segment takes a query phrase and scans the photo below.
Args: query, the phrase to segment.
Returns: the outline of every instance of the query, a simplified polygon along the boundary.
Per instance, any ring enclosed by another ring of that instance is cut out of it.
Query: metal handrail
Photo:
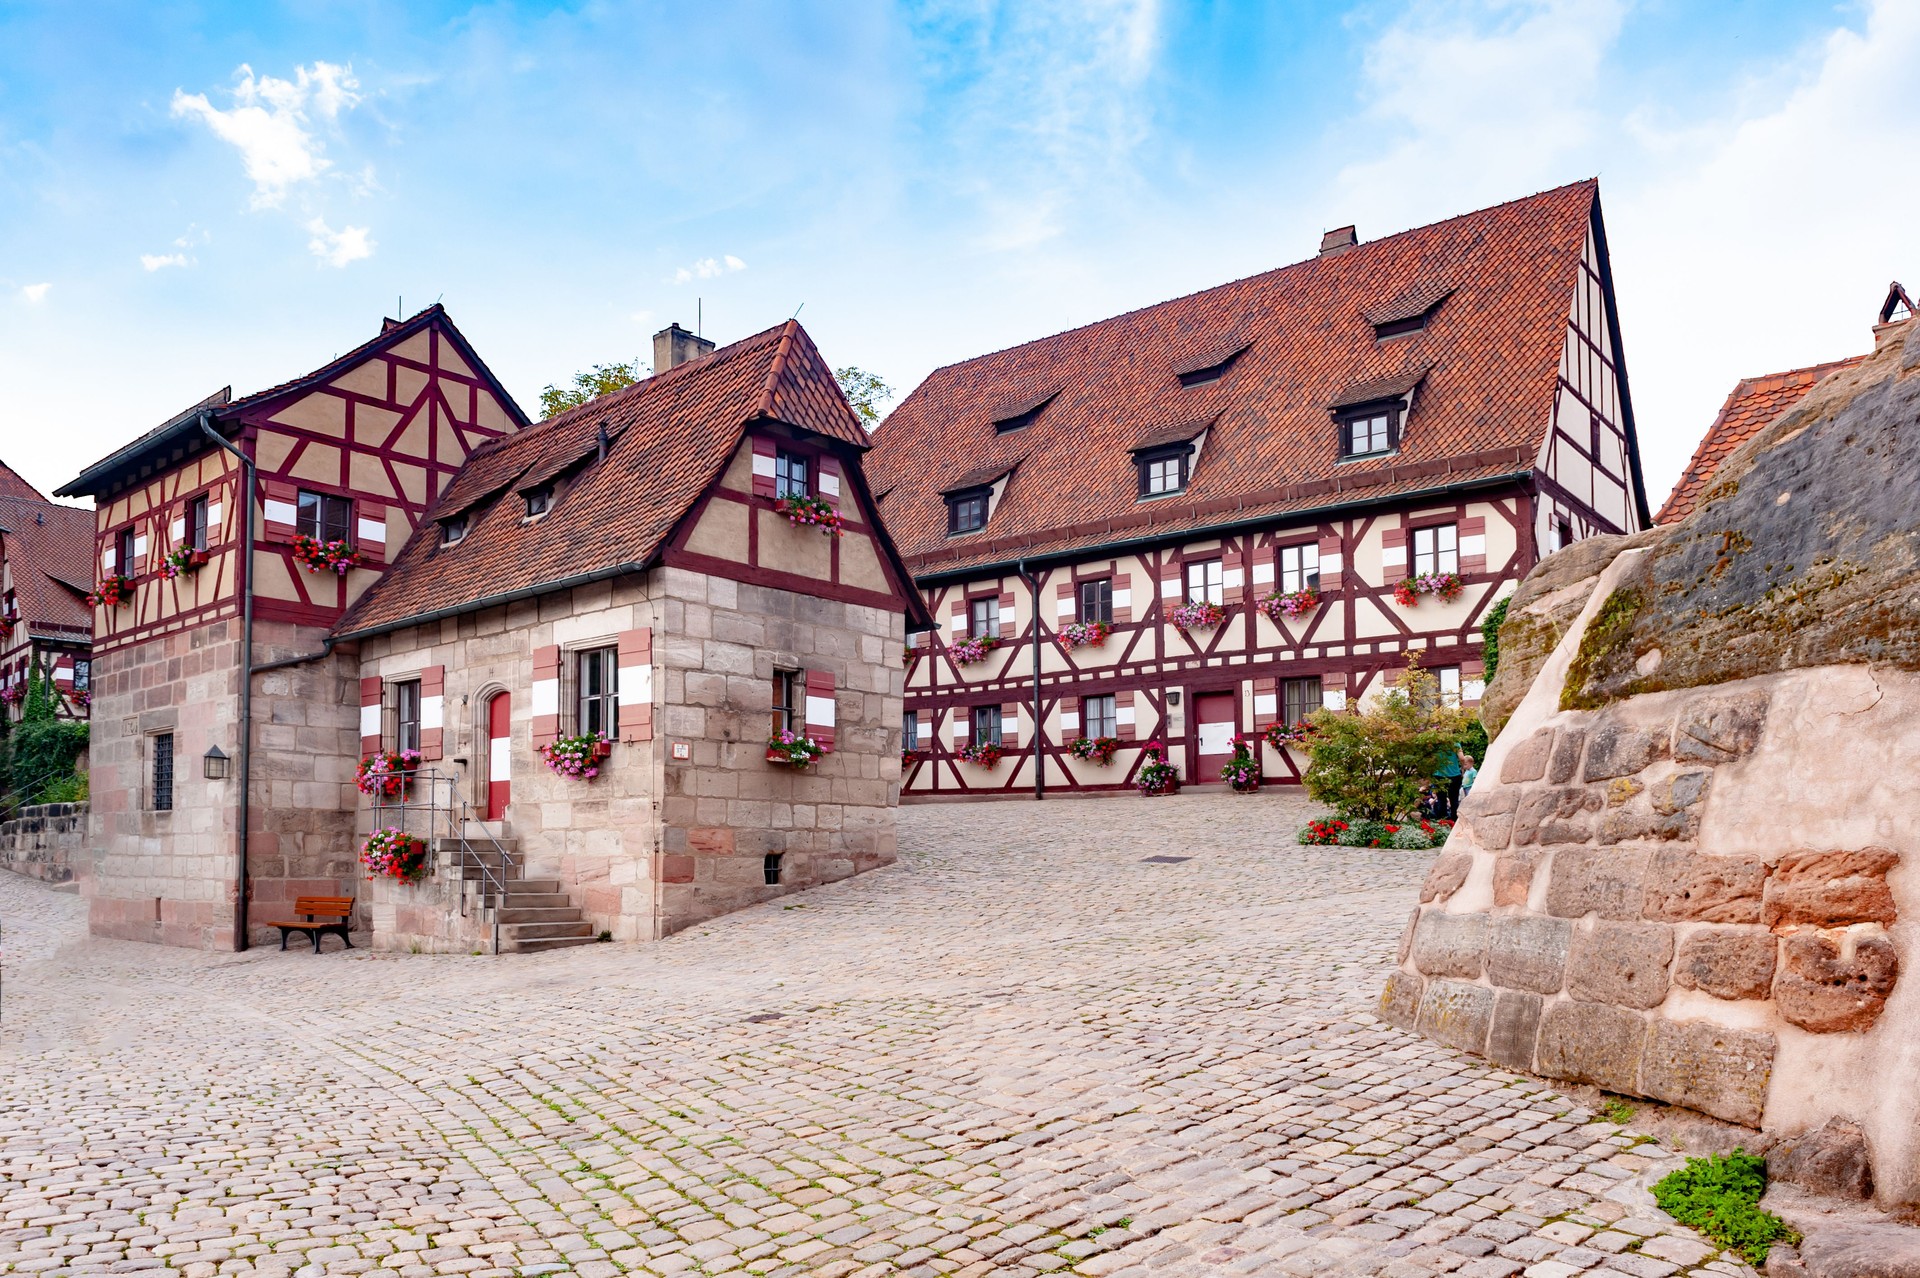
[[[468,830],[477,823],[500,859],[498,875],[485,859],[475,859],[493,902],[490,907],[483,902],[483,908],[491,911],[493,954],[499,955],[500,927],[499,913],[506,899],[512,856],[483,821],[473,820],[471,804],[461,799],[458,839],[462,869],[462,904],[464,913],[465,866],[472,855],[472,848]]]
[[[500,953],[500,910],[505,902],[514,867],[513,855],[484,823],[475,819],[470,802],[458,797],[459,777],[431,768],[415,768],[397,799],[375,794],[369,812],[376,826],[398,822],[392,827],[408,833],[409,814],[420,813],[429,849],[429,874],[440,869],[438,842],[443,839],[455,845],[454,870],[459,880],[459,907],[462,918],[469,917],[468,886],[473,882],[483,918],[491,922],[493,954]],[[477,825],[498,857],[497,865],[482,855],[470,831]],[[469,869],[477,870],[477,876],[470,876]]]

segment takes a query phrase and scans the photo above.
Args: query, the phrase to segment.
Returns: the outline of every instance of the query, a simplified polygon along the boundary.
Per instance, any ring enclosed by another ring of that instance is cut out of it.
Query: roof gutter
[[[646,572],[652,565],[652,560],[645,562],[631,562],[519,588],[436,610],[335,635],[329,639],[329,643],[359,640],[508,604],[556,591],[591,584],[616,577]]]
[[[1527,480],[1536,473],[1532,465],[1524,470],[1420,490],[1393,498],[1370,498],[1236,520],[1040,554],[1023,555],[1012,559],[985,561],[915,575],[915,585],[928,586],[1010,570],[1024,576],[1026,566],[1042,567],[1084,559],[1091,553],[1122,554],[1179,541],[1272,526],[1276,521],[1309,519],[1379,506],[1398,499],[1419,499],[1448,494],[1476,491]]]
[[[253,460],[214,429],[212,411],[202,409],[195,418],[199,428],[215,445],[239,459],[245,488],[240,507],[244,519],[240,579],[243,594],[238,761],[239,778],[237,851],[235,868],[234,951],[244,951],[249,947],[248,914],[250,887],[249,864],[250,810],[251,708],[254,667],[253,652],[255,584],[254,561],[254,511],[256,491],[256,475]]]

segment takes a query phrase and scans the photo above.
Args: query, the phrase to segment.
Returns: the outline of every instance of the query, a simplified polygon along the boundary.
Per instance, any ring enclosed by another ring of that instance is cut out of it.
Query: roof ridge
[[[792,349],[794,333],[798,327],[797,317],[791,317],[781,326],[781,336],[768,372],[762,394],[756,406],[757,414],[770,417],[774,416],[774,402],[776,389],[785,369],[787,361]]]
[[[1856,355],[1773,372],[1741,377],[1736,387],[1757,384],[1784,379],[1828,369],[1834,369],[1859,363],[1869,357],[1867,352]]]
[[[936,367],[927,377],[950,368],[956,368],[1157,309],[1321,262],[1324,258],[1318,254],[1181,294],[1136,306],[1120,312]],[[1412,235],[1435,230],[1453,223],[1494,213],[1512,206],[1525,204],[1580,187],[1598,188],[1598,176],[1565,184],[1391,233],[1377,239],[1362,241],[1338,255],[1343,258]]]

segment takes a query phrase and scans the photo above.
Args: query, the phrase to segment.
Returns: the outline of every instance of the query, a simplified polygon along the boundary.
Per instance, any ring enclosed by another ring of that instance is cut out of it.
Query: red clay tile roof
[[[1590,219],[1598,219],[1597,183],[1589,180],[1282,268],[934,371],[881,426],[867,468],[889,530],[917,572],[941,571],[1212,525],[1335,504],[1350,493],[1369,499],[1530,471],[1550,423],[1558,366]],[[1341,463],[1330,408],[1344,389],[1368,382],[1400,382],[1427,370],[1397,457]],[[1185,498],[1141,503],[1129,448],[1162,424],[1214,420]],[[942,495],[958,477],[1016,455],[1026,456],[982,534],[949,538]],[[1446,296],[1425,330],[1380,342],[1368,317]],[[1250,342],[1219,381],[1183,388],[1175,372],[1197,358]],[[991,420],[1002,408],[1055,390],[1058,396],[1025,429],[996,437]]]
[[[1794,370],[1742,379],[1730,393],[1656,519],[1659,524],[1677,523],[1692,513],[1720,463],[1736,449],[1804,397],[1814,385],[1828,374],[1855,366],[1867,357],[1862,355]]]
[[[750,423],[769,418],[865,449],[869,440],[821,355],[799,323],[790,321],[614,392],[476,450],[387,571],[337,624],[335,633],[347,636],[392,629],[429,615],[445,615],[478,607],[502,596],[559,588],[569,581],[644,569],[653,561],[680,519],[723,470]],[[550,513],[532,523],[523,522],[524,505],[514,496],[498,496],[530,476],[558,471],[585,458],[588,464],[558,494]],[[437,519],[469,510],[469,528],[459,544],[442,547]],[[615,438],[604,461],[592,460],[602,425]]]
[[[48,499],[16,472],[4,464],[0,462],[0,497],[11,497],[43,502]]]
[[[28,632],[84,641],[91,637],[93,613],[82,597],[93,584],[95,518],[93,510],[0,494],[0,540],[10,563],[19,616],[25,620]]]

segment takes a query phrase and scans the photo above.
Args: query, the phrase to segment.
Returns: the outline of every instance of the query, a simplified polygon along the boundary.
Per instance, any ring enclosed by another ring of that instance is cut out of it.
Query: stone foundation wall
[[[27,806],[20,809],[17,818],[0,824],[0,868],[52,884],[81,884],[90,869],[87,847],[88,807],[86,803]]]
[[[1427,880],[1381,1002],[1386,1018],[1511,1067],[1694,1108],[1727,1120],[1795,1136],[1837,1117],[1857,1122],[1868,1140],[1877,1192],[1888,1204],[1920,1201],[1920,1194],[1920,986],[1901,972],[1915,963],[1915,919],[1920,917],[1920,774],[1920,676],[1849,666],[1800,670],[1703,688],[1638,696],[1597,711],[1559,711],[1557,699],[1585,620],[1573,627],[1492,749],[1460,823]]]

